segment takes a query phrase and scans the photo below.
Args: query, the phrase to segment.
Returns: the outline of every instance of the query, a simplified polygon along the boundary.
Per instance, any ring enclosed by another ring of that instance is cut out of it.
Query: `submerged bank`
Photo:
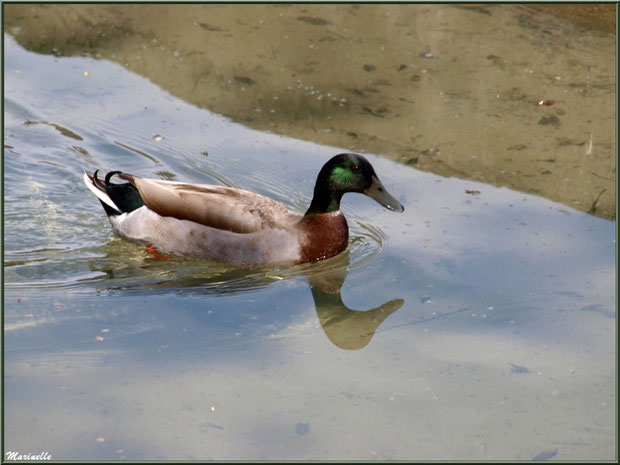
[[[21,44],[34,51],[64,55],[88,55],[113,60],[142,75],[181,99],[260,129],[360,152],[373,152],[411,166],[446,176],[456,176],[538,194],[605,218],[615,219],[615,34],[517,5],[165,5],[83,5],[5,5],[5,26]]]

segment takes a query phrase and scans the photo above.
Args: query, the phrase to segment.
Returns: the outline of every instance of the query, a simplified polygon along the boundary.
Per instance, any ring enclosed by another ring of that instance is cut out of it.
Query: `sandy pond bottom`
[[[342,150],[251,130],[171,97],[147,81],[110,62],[79,58],[59,58],[29,53],[5,37],[5,187],[4,417],[5,450],[36,454],[45,451],[55,459],[471,459],[537,459],[588,460],[615,458],[615,223],[578,212],[547,200],[473,182],[438,177],[368,154],[385,186],[406,206],[402,216],[384,210],[363,196],[347,195],[342,205],[351,228],[350,253],[318,265],[241,271],[197,260],[158,260],[137,247],[114,238],[100,206],[81,183],[81,170],[122,169],[137,175],[239,186],[268,195],[301,212],[308,203],[317,171],[325,160]]]
[[[28,50],[60,56],[91,56],[113,61],[144,77],[176,97],[252,127],[320,144],[374,153],[434,174],[464,178],[539,195],[608,219],[615,219],[616,50],[615,5],[421,4],[195,4],[191,5],[89,4],[40,5],[16,4],[5,7],[5,28]],[[578,21],[594,14],[609,21],[606,33],[554,17],[563,13]]]

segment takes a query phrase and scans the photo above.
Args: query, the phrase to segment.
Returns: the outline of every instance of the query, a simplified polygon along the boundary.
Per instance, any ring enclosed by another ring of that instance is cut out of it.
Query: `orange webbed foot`
[[[148,246],[145,248],[146,252],[147,252],[151,254],[157,258],[163,260],[169,260],[173,258],[171,256],[167,256],[161,253],[151,246]]]

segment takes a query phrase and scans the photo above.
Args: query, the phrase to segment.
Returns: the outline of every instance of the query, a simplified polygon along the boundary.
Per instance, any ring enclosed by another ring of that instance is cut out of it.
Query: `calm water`
[[[268,195],[301,212],[307,207],[318,170],[327,159],[341,150],[251,130],[176,99],[118,65],[88,58],[59,58],[25,51],[7,36],[5,41],[4,254],[5,451],[51,454],[54,459],[383,459],[611,459],[615,457],[615,223],[574,211],[548,200],[472,182],[438,177],[367,154],[385,185],[407,208],[402,216],[387,211],[366,197],[348,194],[342,206],[352,228],[349,252],[316,265],[240,270],[196,259],[158,260],[138,247],[115,238],[99,204],[82,183],[82,171],[121,169],[141,176],[237,186]]]

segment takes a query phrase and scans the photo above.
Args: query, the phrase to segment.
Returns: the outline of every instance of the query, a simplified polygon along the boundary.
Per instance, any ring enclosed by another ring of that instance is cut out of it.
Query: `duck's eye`
[[[361,173],[362,169],[361,166],[357,165],[355,165],[350,169],[355,173]]]

